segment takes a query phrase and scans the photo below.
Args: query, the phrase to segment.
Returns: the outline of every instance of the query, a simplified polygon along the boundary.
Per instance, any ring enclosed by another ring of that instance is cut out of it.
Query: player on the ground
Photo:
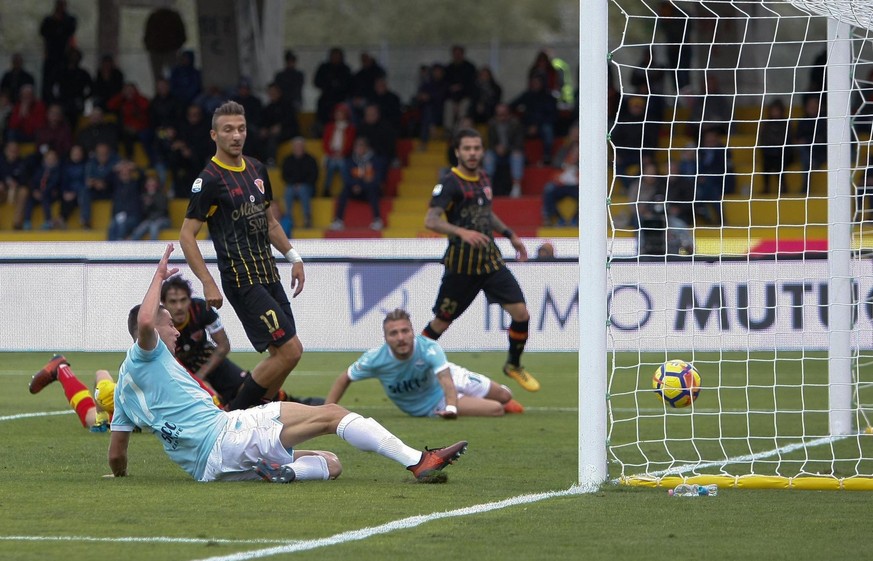
[[[365,353],[336,379],[326,399],[326,403],[338,403],[351,383],[370,378],[378,379],[387,395],[401,410],[412,416],[439,416],[449,420],[460,416],[501,416],[505,413],[521,413],[525,410],[512,396],[512,392],[505,386],[497,384],[485,376],[470,371],[447,361],[444,351],[437,342],[414,333],[409,313],[402,309],[396,309],[387,314],[383,321],[384,344]]]
[[[114,382],[109,372],[105,370],[97,370],[95,374],[95,388],[93,397],[85,385],[74,373],[63,355],[54,355],[50,361],[36,374],[32,378],[28,388],[31,394],[38,393],[49,384],[55,381],[59,382],[71,407],[77,415],[83,427],[89,428],[91,432],[106,432],[109,428],[109,424],[114,408],[113,400]]]
[[[175,351],[177,359],[196,377],[214,389],[224,403],[230,403],[237,393],[245,378],[249,373],[229,359],[230,342],[219,315],[203,298],[193,297],[191,283],[180,275],[175,275],[165,281],[161,290],[161,303],[170,313],[175,326],[180,333]],[[262,401],[283,400],[295,401],[309,405],[317,405],[323,403],[322,398],[296,398],[287,394],[281,388],[277,395]]]
[[[428,229],[448,236],[448,246],[443,259],[445,270],[433,310],[435,316],[423,331],[424,335],[435,340],[468,308],[480,291],[484,293],[490,303],[499,303],[511,317],[508,359],[502,371],[529,391],[538,391],[541,385],[521,364],[520,360],[528,337],[529,314],[522,291],[516,279],[506,266],[494,239],[494,231],[499,232],[509,239],[520,260],[527,261],[527,251],[519,237],[493,212],[490,180],[481,168],[483,153],[482,137],[474,129],[461,129],[454,135],[453,144],[458,163],[434,188],[425,224]]]
[[[270,207],[273,197],[267,170],[261,162],[243,155],[242,151],[246,138],[246,119],[242,105],[229,100],[214,111],[210,135],[216,146],[216,153],[192,185],[189,204],[180,233],[180,243],[190,268],[202,283],[204,296],[210,307],[220,308],[223,302],[222,294],[206,266],[196,238],[206,222],[216,252],[223,291],[239,318],[251,343],[257,351],[270,353],[245,378],[239,391],[228,405],[228,409],[242,409],[259,404],[275,395],[300,359],[303,351],[289,301],[281,282],[271,246],[275,246],[292,264],[291,283],[294,298],[303,290],[305,279],[302,259],[290,243]]]
[[[129,433],[136,427],[151,430],[161,442],[167,455],[198,481],[241,480],[260,478],[283,483],[297,480],[337,478],[343,468],[333,452],[294,450],[295,446],[317,436],[334,433],[358,449],[375,452],[406,466],[418,480],[428,480],[459,457],[466,449],[466,440],[448,447],[421,452],[408,446],[373,419],[352,413],[338,405],[308,406],[291,402],[274,402],[249,409],[226,412],[215,407],[208,396],[172,355],[179,334],[168,311],[159,305],[162,282],[178,270],[167,266],[174,245],[168,244],[142,302],[129,312],[128,326],[134,342],[120,368],[114,399],[115,405],[108,457],[113,476],[127,476]]]

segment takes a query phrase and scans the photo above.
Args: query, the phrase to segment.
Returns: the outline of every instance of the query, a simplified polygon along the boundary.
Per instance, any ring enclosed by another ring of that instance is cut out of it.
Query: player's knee
[[[324,457],[327,463],[329,480],[336,479],[342,474],[342,466],[340,460],[333,452],[323,451],[320,454]]]
[[[278,347],[277,354],[289,369],[293,369],[301,359],[303,351],[302,345],[296,337],[295,337]]]
[[[492,383],[492,385],[489,392],[489,396],[498,402],[502,404],[506,403],[512,399],[513,395],[510,389],[504,385],[498,385]]]

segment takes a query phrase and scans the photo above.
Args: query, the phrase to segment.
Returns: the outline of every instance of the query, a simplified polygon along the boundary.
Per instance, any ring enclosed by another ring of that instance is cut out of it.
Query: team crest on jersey
[[[435,197],[440,195],[442,190],[443,186],[442,184],[437,184],[434,188],[431,195]]]
[[[193,193],[198,193],[201,191],[202,187],[202,180],[201,178],[197,178],[194,182],[192,186],[191,191]]]
[[[490,186],[483,188],[483,191],[487,200],[492,200],[492,190]]]
[[[256,188],[257,187],[261,194],[265,194],[265,189],[263,180],[259,178],[257,178],[254,183],[255,183]]]

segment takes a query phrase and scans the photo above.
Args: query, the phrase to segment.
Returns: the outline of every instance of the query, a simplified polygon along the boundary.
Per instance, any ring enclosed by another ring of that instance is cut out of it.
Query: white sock
[[[317,455],[306,455],[298,458],[293,462],[288,464],[294,471],[296,476],[294,480],[325,480],[329,479],[329,470],[327,465],[327,461],[323,456]]]
[[[372,418],[365,418],[356,413],[349,413],[339,423],[336,431],[338,436],[360,450],[375,452],[383,456],[396,461],[407,467],[419,463],[423,453],[408,446]]]

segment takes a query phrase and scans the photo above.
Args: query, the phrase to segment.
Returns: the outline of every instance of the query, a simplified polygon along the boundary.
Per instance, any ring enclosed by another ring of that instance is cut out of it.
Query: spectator
[[[454,129],[457,121],[469,113],[470,105],[474,92],[477,73],[475,65],[465,58],[465,48],[459,45],[454,45],[451,49],[451,60],[445,68],[445,77],[448,88],[446,103],[443,112],[443,122],[444,130],[448,132]]]
[[[302,92],[305,79],[304,73],[297,68],[297,55],[291,50],[286,50],[284,58],[285,62],[285,67],[275,75],[274,82],[282,92],[283,97],[290,102],[294,107],[295,112],[299,113],[302,109],[303,105],[303,101]]]
[[[708,129],[703,132],[702,144],[697,154],[697,203],[696,214],[711,224],[720,226],[724,224],[724,218],[722,214],[722,201],[725,195],[733,192],[735,183],[732,159],[729,149],[724,144],[718,131],[714,129]]]
[[[171,67],[176,63],[179,50],[187,40],[185,25],[178,11],[168,7],[160,7],[151,12],[146,20],[143,39],[144,46],[149,55],[150,66],[155,83],[162,78],[166,78]]]
[[[260,137],[260,124],[263,118],[264,105],[260,99],[252,93],[250,80],[244,77],[239,80],[236,91],[230,98],[232,100],[242,105],[245,112],[247,126],[246,153],[262,161],[267,161],[267,155],[265,155],[263,144]],[[211,115],[208,111],[205,115]]]
[[[153,150],[153,130],[150,126],[149,119],[149,100],[141,94],[134,83],[128,82],[119,93],[108,100],[107,105],[108,109],[117,113],[122,144],[125,150],[125,154],[128,159],[134,158],[134,149],[135,143],[139,142],[149,157],[150,162],[154,161]]]
[[[25,207],[28,203],[30,190],[29,186],[31,177],[32,165],[30,160],[21,156],[19,144],[14,141],[8,141],[3,148],[3,153],[0,159],[0,202],[6,201],[13,206],[13,214],[12,229],[19,230],[23,229]]]
[[[346,167],[343,189],[338,197],[334,221],[330,224],[330,229],[335,231],[344,230],[344,211],[349,198],[367,201],[370,205],[373,219],[370,225],[370,230],[381,231],[384,225],[380,215],[380,187],[374,160],[374,154],[365,138],[357,138],[354,142],[353,152]]]
[[[106,118],[103,110],[98,107],[94,107],[89,114],[85,123],[80,129],[76,135],[76,142],[82,145],[86,152],[89,156],[93,154],[98,144],[103,143],[108,145],[113,152],[117,152],[119,147],[118,130],[116,123],[111,122]]]
[[[107,102],[122,91],[125,83],[123,73],[117,66],[113,55],[109,54],[104,54],[101,58],[99,66],[93,80],[92,93],[92,98],[93,104],[107,110]]]
[[[695,20],[685,11],[680,9],[670,0],[662,0],[659,5],[656,31],[663,32],[663,41],[667,48],[667,69],[675,74],[670,82],[676,84],[677,93],[686,88],[690,83],[690,75],[692,52],[691,37]]]
[[[155,159],[152,164],[159,178],[162,185],[166,185],[168,164],[172,141],[174,140],[183,115],[183,106],[170,92],[170,85],[167,79],[162,78],[157,81],[155,94],[149,105],[149,121],[153,131],[153,139],[152,154]]]
[[[44,126],[46,121],[46,108],[43,102],[35,98],[33,85],[23,85],[19,93],[19,100],[13,107],[9,117],[7,129],[7,136],[9,140],[20,142],[34,142],[36,131]]]
[[[693,202],[695,194],[696,164],[694,151],[685,149],[679,158],[671,158],[669,164],[669,171],[666,183],[665,203],[671,206],[685,223],[690,224],[694,222]]]
[[[350,122],[349,107],[345,104],[338,104],[334,110],[334,118],[325,127],[322,140],[325,163],[325,181],[323,187],[323,196],[330,197],[334,174],[339,173],[341,177],[345,175],[346,161],[351,154],[354,140],[356,136],[356,127]]]
[[[68,52],[66,66],[56,74],[56,81],[53,87],[54,98],[62,107],[68,122],[74,131],[78,128],[79,118],[84,114],[85,102],[92,94],[92,80],[90,74],[81,66],[82,54],[80,50],[71,47]]]
[[[303,137],[299,136],[292,139],[292,150],[290,155],[286,157],[282,163],[282,177],[285,184],[285,213],[281,222],[287,236],[291,237],[294,226],[293,209],[295,199],[300,201],[304,222],[304,227],[308,229],[312,227],[312,221],[311,200],[315,193],[319,170],[317,162],[313,156],[306,152],[305,141]]]
[[[382,78],[386,77],[386,73],[383,67],[367,52],[362,52],[360,56],[361,68],[352,76],[350,94],[350,101],[354,117],[354,122],[358,123],[362,119],[364,110],[368,100],[374,96],[375,92],[375,82],[378,78]]]
[[[276,154],[279,145],[288,140],[299,135],[299,126],[296,113],[290,100],[285,99],[280,88],[274,83],[270,83],[267,88],[269,101],[263,110],[260,121],[258,137],[268,166],[276,166]]]
[[[112,216],[107,235],[108,241],[117,241],[127,239],[140,222],[142,218],[142,205],[143,183],[142,173],[131,160],[123,160],[117,163],[111,175],[112,189]]]
[[[537,261],[554,261],[556,258],[554,245],[549,241],[544,242],[538,247],[535,259]]]
[[[546,52],[552,66],[555,71],[555,77],[556,83],[553,91],[558,103],[559,109],[564,110],[574,108],[578,105],[577,100],[577,93],[573,81],[571,67],[566,61],[557,56],[552,48],[548,48]]]
[[[77,24],[76,18],[67,12],[67,2],[63,0],[56,0],[53,11],[42,20],[40,27],[40,34],[43,39],[43,51],[44,57],[42,79],[42,100],[47,103],[53,101],[52,86],[55,82],[58,74],[62,72],[67,62],[67,49],[72,46]]]
[[[488,131],[488,146],[484,159],[484,168],[487,174],[491,179],[495,195],[509,194],[514,198],[521,196],[521,182],[524,171],[524,130],[520,122],[511,112],[508,104],[502,103],[496,106],[495,115],[489,122]],[[510,189],[504,189],[505,182],[498,181],[498,170],[505,165],[509,167],[512,185]]]
[[[758,134],[758,145],[763,168],[763,191],[766,195],[771,192],[771,180],[775,180],[775,192],[779,194],[784,193],[787,186],[786,171],[793,158],[793,152],[790,145],[794,142],[790,128],[790,122],[787,117],[785,105],[781,99],[775,98],[766,106],[764,118],[760,122]]]
[[[45,125],[36,130],[34,141],[40,152],[50,149],[54,150],[62,161],[67,156],[72,144],[72,133],[63,113],[60,106],[56,104],[53,104],[47,109]]]
[[[64,162],[61,174],[61,189],[60,206],[61,220],[60,227],[66,227],[72,214],[86,190],[86,155],[82,145],[76,144],[70,148],[68,159]]]
[[[630,83],[636,92],[648,92],[660,96],[664,95],[665,91],[665,71],[654,58],[653,53],[653,46],[644,49],[640,59],[632,71],[630,79]]]
[[[31,179],[31,186],[30,195],[25,208],[23,228],[27,230],[31,230],[31,220],[33,208],[37,204],[41,205],[44,219],[42,229],[47,230],[51,229],[57,224],[52,212],[52,205],[60,197],[61,181],[61,172],[60,159],[57,153],[51,149],[47,149],[43,156],[40,164]]]
[[[446,100],[448,96],[448,84],[445,78],[445,68],[441,65],[435,64],[422,74],[415,100],[420,112],[420,149],[425,150],[432,135],[434,127],[443,123],[443,117]]]
[[[652,159],[646,158],[643,162],[640,175],[632,184],[628,192],[628,197],[632,205],[635,204],[639,212],[640,207],[651,204],[656,201],[664,201],[667,185],[665,177],[661,173],[658,164]],[[639,224],[639,216],[636,217],[637,224]]]
[[[653,158],[655,149],[657,145],[657,138],[652,133],[653,129],[645,122],[646,108],[646,98],[638,96],[631,96],[620,107],[617,120],[612,130],[611,138],[615,148],[614,155],[614,163],[616,178],[620,180],[626,189],[630,184],[631,173],[638,174],[644,158]]]
[[[12,113],[13,105],[8,96],[4,91],[0,90],[0,144],[7,139],[7,130],[9,122],[9,119]]]
[[[178,55],[176,64],[171,70],[169,78],[170,90],[174,97],[185,106],[189,105],[199,95],[202,90],[202,79],[200,70],[195,67],[195,56],[193,51],[189,50],[185,50]]]
[[[557,107],[555,98],[544,86],[541,78],[534,76],[529,81],[529,88],[510,103],[510,108],[521,115],[521,120],[528,138],[540,138],[543,144],[543,164],[550,164],[554,140],[554,131],[557,118]]]
[[[190,188],[210,156],[212,144],[210,135],[211,123],[204,117],[202,108],[195,104],[190,104],[186,110],[186,117],[180,124],[177,133],[172,139],[170,147],[169,168],[173,184],[173,193],[175,197],[186,198],[190,195]]]
[[[98,143],[93,155],[88,159],[85,170],[85,181],[86,187],[79,201],[81,222],[84,229],[91,229],[91,219],[92,201],[97,200],[108,200],[112,198],[112,173],[119,160],[115,151],[107,143]]]
[[[665,205],[667,214],[666,217],[666,235],[667,253],[670,255],[692,255],[694,252],[694,242],[693,229],[683,216],[683,210],[679,205],[667,202]]]
[[[528,74],[528,84],[530,79],[535,77],[539,78],[545,89],[550,92],[556,92],[558,88],[557,72],[551,62],[549,55],[546,50],[540,50],[537,54],[533,63],[529,69]]]
[[[378,180],[381,184],[387,176],[388,168],[395,159],[397,136],[395,129],[381,117],[378,105],[370,104],[365,107],[363,121],[357,129],[357,137],[367,138],[368,142],[374,153],[374,163],[376,167]]]
[[[388,85],[387,78],[383,76],[376,79],[374,83],[374,92],[368,103],[378,105],[381,117],[399,134],[401,128],[402,114],[402,110],[400,97],[394,92],[389,89]]]
[[[556,224],[559,226],[578,225],[578,207],[573,217],[569,218],[561,215],[558,210],[558,202],[569,197],[578,202],[579,194],[579,168],[578,159],[579,155],[578,144],[573,143],[569,148],[560,170],[556,172],[554,178],[545,185],[542,197],[543,205],[543,222],[545,226],[551,226]]]
[[[23,65],[23,58],[21,54],[17,52],[12,54],[11,59],[11,66],[3,75],[0,79],[0,92],[5,93],[13,104],[17,102],[19,93],[23,85],[29,85],[33,86],[35,84],[33,75],[26,70]]]
[[[475,123],[480,124],[488,123],[494,115],[496,110],[497,105],[501,102],[502,96],[502,88],[496,81],[491,70],[488,66],[484,66],[479,69],[472,96],[471,115]]]
[[[795,141],[803,174],[803,180],[802,193],[809,195],[810,177],[810,171],[818,168],[827,162],[827,123],[825,107],[820,107],[819,95],[811,95],[805,98],[803,116],[797,124]]]
[[[686,135],[695,140],[708,129],[713,129],[722,135],[727,134],[732,117],[732,109],[734,96],[723,91],[715,73],[707,71],[703,90],[686,98],[690,101],[690,114],[686,129]],[[646,120],[652,122],[657,122],[651,117]]]
[[[150,176],[145,179],[141,201],[142,219],[129,236],[131,240],[141,240],[147,233],[150,240],[159,240],[160,231],[171,226],[168,197],[162,185],[156,176]]]
[[[328,60],[318,66],[314,79],[314,85],[321,92],[317,102],[316,118],[319,125],[324,126],[330,119],[336,105],[345,102],[350,95],[352,84],[352,74],[350,68],[345,64],[343,50],[337,47],[332,47],[329,52]]]
[[[227,97],[218,85],[212,84],[199,93],[194,99],[192,103],[199,105],[203,111],[204,115],[211,117],[216,109],[223,103],[225,102]]]

